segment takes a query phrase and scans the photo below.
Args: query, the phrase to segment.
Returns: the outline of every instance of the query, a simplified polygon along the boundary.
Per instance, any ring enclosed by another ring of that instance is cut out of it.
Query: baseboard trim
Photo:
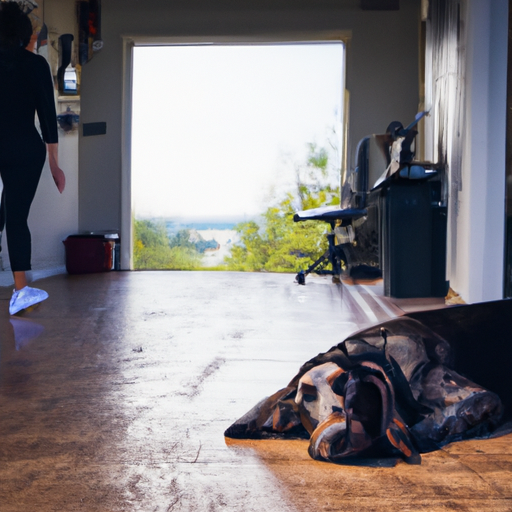
[[[40,269],[34,270],[27,272],[27,278],[29,282],[32,282],[49,277],[66,273],[66,266],[59,266],[46,269]],[[12,286],[14,283],[12,273],[11,271],[0,271],[0,286]]]

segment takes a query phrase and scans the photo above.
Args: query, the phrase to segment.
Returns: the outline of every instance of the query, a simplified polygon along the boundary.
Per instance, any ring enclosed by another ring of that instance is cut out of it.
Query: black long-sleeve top
[[[30,151],[34,144],[41,144],[41,138],[35,126],[35,113],[37,113],[44,142],[49,143],[58,143],[57,121],[53,88],[53,82],[48,64],[44,58],[22,48],[0,48],[0,159],[5,162],[7,155],[20,156],[20,152]]]

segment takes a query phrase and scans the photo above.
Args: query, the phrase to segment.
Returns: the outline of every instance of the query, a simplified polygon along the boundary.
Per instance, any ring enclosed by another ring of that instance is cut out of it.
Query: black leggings
[[[10,264],[12,271],[26,271],[31,269],[31,236],[27,221],[31,205],[35,195],[46,156],[46,148],[41,144],[38,149],[30,154],[28,159],[26,154],[22,166],[18,165],[14,166],[0,162],[0,174],[3,184],[2,198],[0,210],[0,232],[5,224]]]

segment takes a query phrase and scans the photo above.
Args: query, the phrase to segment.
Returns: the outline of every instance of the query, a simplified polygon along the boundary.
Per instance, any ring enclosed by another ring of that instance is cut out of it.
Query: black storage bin
[[[402,298],[429,297],[444,297],[447,292],[447,284],[445,276],[446,240],[446,207],[439,206],[440,181],[391,180],[382,190],[380,201],[381,223],[381,267],[383,271],[384,287],[384,294],[389,297]]]

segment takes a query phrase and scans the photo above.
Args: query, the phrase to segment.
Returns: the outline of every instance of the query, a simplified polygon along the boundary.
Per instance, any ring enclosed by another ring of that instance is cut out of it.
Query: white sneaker
[[[10,301],[9,311],[12,316],[22,310],[26,309],[45,300],[49,296],[47,292],[42,290],[26,286],[19,291],[14,290],[13,294]]]

